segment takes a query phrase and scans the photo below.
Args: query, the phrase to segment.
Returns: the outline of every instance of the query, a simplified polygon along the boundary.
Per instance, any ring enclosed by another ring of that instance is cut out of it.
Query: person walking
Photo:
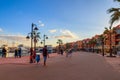
[[[72,56],[73,49],[72,48],[68,50],[66,54],[66,57],[70,56],[71,58]]]
[[[46,66],[46,62],[48,54],[47,50],[47,46],[44,46],[43,50],[43,54],[44,62],[44,66]]]
[[[19,46],[18,53],[19,58],[21,58],[21,51],[22,51],[20,47]]]
[[[16,47],[15,52],[15,58],[18,58],[18,49]]]
[[[5,47],[3,47],[2,52],[2,57],[6,58],[6,56],[7,52],[6,54],[7,51]]]
[[[62,56],[63,54],[63,49],[60,49],[60,52]]]

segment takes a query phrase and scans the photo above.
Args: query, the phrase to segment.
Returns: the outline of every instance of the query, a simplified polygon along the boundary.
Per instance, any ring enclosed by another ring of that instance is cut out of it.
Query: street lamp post
[[[47,35],[44,34],[43,37],[43,41],[41,41],[41,45],[43,42],[43,46],[45,46],[45,42],[47,38],[48,39]]]
[[[36,38],[40,38],[39,34],[41,33],[37,32],[38,30],[37,26],[36,25],[32,23],[31,30],[30,34],[29,32],[26,38],[29,39],[31,36],[31,46],[30,53],[31,51],[30,56],[30,63],[33,63],[33,57],[36,53],[36,44],[38,39]],[[33,39],[34,41],[34,52],[33,49]]]

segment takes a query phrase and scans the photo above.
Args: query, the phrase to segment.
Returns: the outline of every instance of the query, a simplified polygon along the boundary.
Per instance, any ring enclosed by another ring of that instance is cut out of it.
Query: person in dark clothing
[[[18,56],[18,49],[16,47],[15,52],[15,58],[19,57]]]
[[[47,46],[44,46],[43,50],[43,54],[44,62],[44,66],[46,66],[46,62],[48,54],[47,50]]]
[[[7,49],[6,51],[5,47],[3,47],[2,52],[2,57],[5,57],[6,59],[6,55]]]
[[[18,53],[19,58],[21,58],[21,48],[19,46]]]
[[[60,50],[61,55],[63,55],[63,49]]]

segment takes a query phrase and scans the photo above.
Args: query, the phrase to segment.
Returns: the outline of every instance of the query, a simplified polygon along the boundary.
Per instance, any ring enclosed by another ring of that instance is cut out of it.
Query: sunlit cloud
[[[30,42],[30,40],[28,40],[27,41],[26,36],[22,35],[18,34],[20,35],[0,35],[0,40],[6,42],[8,45],[15,43],[20,44],[26,45],[29,46]],[[0,44],[4,44],[6,43],[2,43]],[[8,43],[9,43],[10,44],[8,44]]]
[[[60,30],[60,35],[54,37],[57,38],[65,38],[68,39],[66,38],[74,39],[78,39],[79,37],[74,33],[69,30]]]
[[[62,35],[60,36],[55,36],[55,38],[61,38],[59,39],[64,38],[72,38],[72,36],[68,35]]]
[[[54,33],[58,31],[55,29],[52,30],[49,30],[50,33]]]
[[[26,41],[26,37],[25,36],[15,35],[0,35],[0,39],[7,40],[11,40],[9,41],[13,40],[11,41],[17,41],[21,42],[24,41],[22,42]]]
[[[71,38],[76,39],[80,38],[74,33],[69,30],[60,30],[60,31],[62,34],[71,36]]]

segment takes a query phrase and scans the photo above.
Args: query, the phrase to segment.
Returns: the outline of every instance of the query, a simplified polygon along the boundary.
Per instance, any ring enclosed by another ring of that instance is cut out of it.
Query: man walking
[[[44,66],[46,66],[46,62],[48,54],[47,50],[47,46],[44,46],[43,50],[43,54],[44,62]]]

